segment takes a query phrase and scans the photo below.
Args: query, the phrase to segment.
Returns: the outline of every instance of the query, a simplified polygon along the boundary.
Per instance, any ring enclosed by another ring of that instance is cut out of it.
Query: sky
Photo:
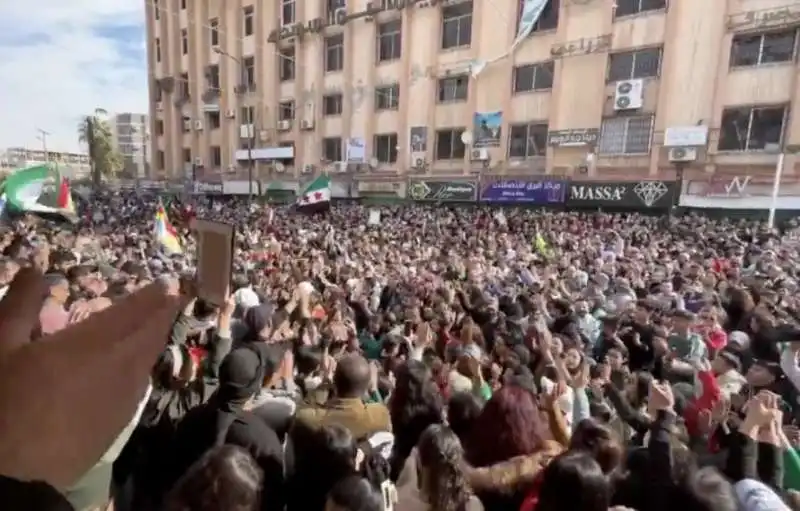
[[[42,148],[38,129],[47,131],[47,150],[86,152],[78,140],[77,131],[81,117],[93,113],[98,107],[110,112],[148,113],[147,67],[144,16],[145,2],[140,0],[38,0],[32,2],[0,0],[0,151],[8,147]]]

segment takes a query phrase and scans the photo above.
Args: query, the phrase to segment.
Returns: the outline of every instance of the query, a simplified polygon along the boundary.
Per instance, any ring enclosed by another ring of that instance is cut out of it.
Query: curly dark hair
[[[421,436],[417,446],[420,465],[422,470],[420,485],[427,498],[431,511],[457,511],[464,508],[471,495],[466,480],[462,471],[464,453],[460,441],[453,431],[443,425],[435,424],[428,427]]]
[[[543,433],[545,429],[536,397],[531,391],[516,385],[507,385],[495,393],[487,403],[475,422],[469,436],[469,440],[466,446],[468,460],[474,465],[480,467],[488,466],[521,455],[533,454],[543,445]]]

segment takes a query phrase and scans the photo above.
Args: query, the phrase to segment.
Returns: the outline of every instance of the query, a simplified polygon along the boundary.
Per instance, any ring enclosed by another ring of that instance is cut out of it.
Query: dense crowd
[[[67,227],[31,216],[11,221],[0,232],[0,338],[0,410],[0,490],[3,509],[226,511],[606,511],[610,509],[712,511],[800,509],[800,366],[799,232],[789,223],[776,230],[747,220],[482,207],[336,205],[317,216],[223,197],[168,202],[170,219],[182,235],[183,253],[165,255],[151,229],[157,198],[130,193],[107,193],[82,204],[79,224]],[[195,295],[196,244],[188,227],[195,216],[236,225],[231,295],[225,305],[213,306]],[[30,322],[19,326],[31,306]]]

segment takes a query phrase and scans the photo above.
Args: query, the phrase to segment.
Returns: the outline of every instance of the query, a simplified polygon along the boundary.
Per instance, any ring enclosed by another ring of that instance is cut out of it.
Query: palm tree
[[[114,149],[111,130],[106,120],[107,112],[102,109],[96,109],[93,115],[89,115],[82,119],[78,126],[79,141],[86,144],[88,148],[90,163],[92,170],[92,180],[95,185],[99,185],[103,177],[111,178],[121,169],[122,163],[121,155]]]

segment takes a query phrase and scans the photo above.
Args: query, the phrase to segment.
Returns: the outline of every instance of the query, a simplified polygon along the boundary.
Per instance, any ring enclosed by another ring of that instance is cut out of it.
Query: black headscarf
[[[220,384],[214,400],[216,407],[216,445],[223,445],[228,430],[245,403],[250,398],[260,389],[263,383],[265,371],[263,353],[255,347],[244,346],[231,351],[224,360],[220,368],[219,376]]]

